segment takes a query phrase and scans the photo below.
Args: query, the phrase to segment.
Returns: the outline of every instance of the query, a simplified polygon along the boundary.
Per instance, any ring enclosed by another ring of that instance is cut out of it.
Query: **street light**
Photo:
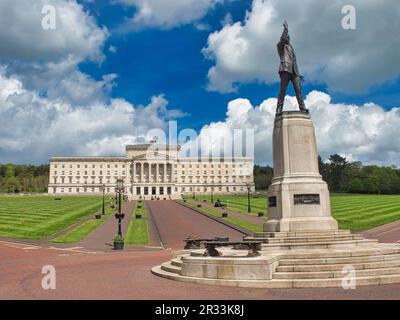
[[[135,173],[134,167],[135,163],[134,164],[134,160],[132,157],[131,164],[131,193],[133,197],[134,189],[134,179],[137,177],[134,177],[134,173]]]
[[[102,188],[102,215],[105,215],[105,186],[103,183]]]
[[[123,179],[117,179],[117,182],[116,191],[118,194],[118,212],[119,213],[115,214],[115,218],[118,219],[118,234],[121,238],[122,237],[121,222],[121,221],[125,216],[125,214],[121,213],[121,195],[124,189]]]
[[[252,212],[251,211],[250,195],[250,193],[252,185],[251,183],[246,183],[246,185],[248,193],[248,213]]]
[[[115,204],[117,207],[118,203],[118,190],[116,186],[115,193]]]

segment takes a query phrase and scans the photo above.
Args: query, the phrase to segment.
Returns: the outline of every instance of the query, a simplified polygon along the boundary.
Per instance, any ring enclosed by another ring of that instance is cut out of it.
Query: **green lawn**
[[[241,213],[257,216],[259,212],[267,213],[266,202],[266,196],[255,196],[251,197],[250,202],[251,211],[252,212],[248,213],[248,199],[247,195],[214,195],[214,203],[218,198],[223,204],[227,205],[228,210]],[[211,203],[211,195],[205,196],[196,196],[196,198],[202,201],[204,199]]]
[[[201,211],[230,222],[240,227],[242,227],[250,231],[255,232],[260,232],[262,231],[262,227],[263,226],[250,223],[237,218],[230,217],[224,218],[221,217],[221,212],[208,207],[203,206],[198,208],[196,204],[192,202],[188,199],[186,203],[184,203],[186,205],[197,210]],[[183,203],[184,202],[181,200],[177,200],[177,202]]]
[[[74,228],[63,235],[55,239],[51,240],[51,242],[56,243],[75,243],[80,241],[84,239],[91,233],[101,225],[108,217],[114,213],[116,209],[111,209],[106,202],[105,211],[105,215],[100,220],[91,219]],[[101,213],[101,206],[99,211]]]
[[[348,229],[356,231],[364,230],[395,221],[400,219],[400,195],[349,195],[345,196],[341,194],[333,194],[331,198],[332,215],[338,220],[340,229]]]
[[[57,238],[51,241],[51,242],[56,243],[75,243],[80,241],[84,239],[99,226],[103,223],[104,220],[100,220],[90,219],[72,230]]]
[[[332,214],[338,222],[341,229],[349,229],[355,231],[364,230],[395,221],[400,219],[400,195],[370,195],[348,194],[331,194],[331,204]],[[214,201],[219,198],[222,203],[228,204],[230,210],[243,213],[247,213],[247,195],[214,195]],[[267,212],[267,199],[265,195],[251,198],[252,214],[259,212]],[[206,199],[210,202],[210,195],[206,196],[196,196],[200,200]]]
[[[101,197],[56,197],[62,200],[55,200],[55,197],[45,196],[30,197],[24,196],[0,197],[0,236],[5,237],[33,239],[45,239],[63,230],[69,226],[99,211],[101,204]]]
[[[125,235],[125,244],[131,245],[146,244],[148,243],[148,237],[147,218],[144,206],[144,201],[140,202],[138,201],[132,214],[131,222],[130,220],[127,231]],[[135,218],[136,214],[139,214],[143,217],[140,219]]]

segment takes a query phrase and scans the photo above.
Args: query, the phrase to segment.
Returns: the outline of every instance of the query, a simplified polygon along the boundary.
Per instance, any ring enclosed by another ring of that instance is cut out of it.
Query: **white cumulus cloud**
[[[0,4],[2,15],[0,22],[0,63],[8,78],[16,78],[24,85],[25,89],[36,92],[55,100],[84,105],[91,101],[106,99],[106,92],[111,88],[116,77],[116,74],[103,75],[100,80],[96,80],[79,70],[79,64],[84,61],[92,61],[99,64],[105,57],[102,50],[109,33],[106,27],[100,27],[92,16],[84,10],[83,6],[74,0],[35,0],[31,1],[17,0],[2,0]],[[42,13],[44,5],[51,6],[55,9],[55,29],[43,29],[42,22],[48,12]]]
[[[316,133],[318,152],[325,160],[332,154],[338,153],[352,160],[385,165],[395,165],[400,166],[400,139],[398,133],[398,129],[400,125],[400,108],[393,108],[388,111],[376,104],[368,103],[361,106],[338,103],[332,103],[329,94],[317,91],[313,91],[306,96],[306,102],[310,110]],[[254,142],[255,164],[272,164],[272,135],[277,99],[270,98],[265,100],[259,106],[253,106],[248,99],[235,99],[228,104],[225,120],[208,124],[202,128],[197,139],[199,146],[202,139],[208,142],[208,150],[201,150],[205,155],[211,149],[216,155],[221,148],[221,141],[226,141],[227,137],[232,136],[234,129],[249,129],[254,130]],[[285,110],[295,110],[297,106],[296,98],[287,96],[285,102]]]
[[[123,99],[111,99],[109,103],[94,100],[83,106],[78,106],[65,101],[41,96],[36,92],[25,89],[22,83],[16,78],[8,78],[4,73],[3,67],[0,76],[0,162],[27,163],[46,163],[51,156],[91,155],[108,155],[123,154],[125,145],[131,143],[146,142],[148,131],[155,128],[166,129],[167,120],[179,118],[187,115],[176,109],[168,109],[168,102],[162,95],[152,97],[149,104],[135,106]]]
[[[326,2],[317,0],[300,1],[290,0],[286,1],[276,0],[253,0],[251,11],[247,11],[243,21],[225,23],[221,30],[213,32],[209,36],[207,45],[203,50],[204,55],[215,62],[208,72],[208,89],[212,91],[227,92],[235,92],[241,83],[261,82],[270,84],[279,80],[278,69],[279,61],[276,46],[281,34],[283,21],[288,20],[292,44],[296,50],[300,71],[308,81],[327,85],[330,90],[337,90],[345,92],[365,92],[370,86],[397,78],[400,71],[400,57],[399,53],[400,41],[400,12],[397,0],[386,0],[384,6],[380,1],[344,0]],[[344,30],[341,21],[343,17],[341,10],[344,5],[352,5],[356,8],[357,30]]]
[[[99,62],[104,58],[102,47],[109,34],[107,28],[98,26],[92,16],[85,12],[83,7],[74,0],[2,0],[0,4],[1,17],[0,22],[0,58],[2,63],[18,60],[19,62],[46,61],[57,62],[73,58],[80,61],[88,58]],[[44,5],[50,5],[55,8],[56,18],[55,29],[42,29],[42,19],[46,16],[41,12]]]
[[[150,0],[117,0],[117,2],[127,5],[136,6],[136,11],[133,17],[128,21],[127,28],[131,27],[136,28],[155,27],[165,29],[170,29],[174,27],[192,23],[197,21],[205,16],[209,10],[212,10],[217,4],[221,4],[225,1],[233,1],[231,0]],[[199,24],[197,26],[202,28],[205,25]]]
[[[124,145],[131,143],[146,142],[148,130],[155,128],[165,129],[168,120],[182,117],[187,115],[178,109],[168,108],[168,100],[162,95],[152,97],[149,104],[135,106],[121,98],[111,98],[110,93],[117,79],[117,74],[107,74],[95,79],[79,69],[79,64],[84,61],[100,62],[104,59],[103,46],[109,34],[106,28],[98,26],[95,20],[83,7],[74,0],[36,0],[32,1],[16,0],[1,0],[0,5],[2,16],[0,28],[0,163],[46,163],[51,156],[124,154]],[[43,5],[53,5],[56,10],[56,30],[44,30],[41,25]],[[110,46],[111,52],[116,52],[116,48]]]

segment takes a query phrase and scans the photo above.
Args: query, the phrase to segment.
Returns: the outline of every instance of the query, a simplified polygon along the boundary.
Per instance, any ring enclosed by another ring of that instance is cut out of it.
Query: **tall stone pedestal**
[[[264,225],[264,232],[301,231],[330,230],[337,230],[337,222],[331,216],[329,192],[326,184],[319,173],[315,134],[313,124],[309,114],[296,111],[290,111],[276,115],[273,134],[273,155],[274,177],[268,192],[269,210],[268,214],[269,218]]]

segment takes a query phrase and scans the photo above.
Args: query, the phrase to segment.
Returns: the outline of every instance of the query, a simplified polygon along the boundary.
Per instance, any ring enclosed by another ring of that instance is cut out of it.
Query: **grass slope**
[[[106,205],[105,210],[105,214],[102,219],[96,220],[92,219],[85,222],[69,231],[63,235],[49,242],[56,243],[75,243],[80,241],[84,239],[101,225],[102,225],[106,218],[107,218],[114,213],[115,209],[113,209]],[[101,212],[101,207],[100,210]]]
[[[248,200],[247,195],[214,195],[214,203],[218,198],[223,204],[227,205],[228,209],[232,211],[250,215],[257,216],[259,212],[267,213],[266,202],[266,197],[264,196],[251,197],[250,201],[251,213],[248,212]],[[197,199],[211,201],[211,195],[205,196],[196,196]]]
[[[98,211],[101,205],[101,198],[97,197],[61,197],[61,200],[57,200],[53,197],[46,196],[30,197],[17,197],[0,197],[0,236],[16,238],[37,239],[44,239],[63,230],[69,226],[79,221]]]
[[[103,223],[103,220],[96,220],[92,219],[87,221],[75,228],[69,232],[51,241],[51,242],[56,243],[75,243],[80,241],[84,239],[92,232]]]
[[[244,221],[240,219],[231,217],[223,218],[222,218],[221,213],[221,212],[208,207],[197,207],[197,204],[194,203],[189,200],[184,204],[196,210],[206,213],[230,222],[233,224],[246,229],[253,232],[261,232],[262,230],[262,226],[250,223],[251,222]],[[177,202],[183,203],[183,201],[181,200],[177,200]]]
[[[345,196],[337,194],[331,197],[331,203],[332,213],[335,219],[337,219],[340,228],[345,229],[350,229],[355,231],[359,231],[368,229],[392,222],[400,219],[400,195],[357,195]]]
[[[392,222],[400,219],[400,195],[371,195],[349,194],[331,194],[331,203],[332,215],[338,221],[340,229],[349,229],[355,231],[359,231],[368,229]],[[228,203],[230,210],[247,214],[247,195],[215,195],[213,200],[220,199],[224,204]],[[267,212],[267,199],[265,195],[261,197],[254,197],[251,199],[252,209],[252,214],[259,212]],[[199,196],[196,198],[210,200],[210,195],[205,196]]]
[[[146,244],[148,243],[148,237],[147,218],[146,213],[144,207],[144,203],[138,201],[133,212],[131,220],[129,223],[127,231],[125,235],[125,244],[131,245]],[[140,219],[135,218],[136,214],[139,214],[143,217]]]

